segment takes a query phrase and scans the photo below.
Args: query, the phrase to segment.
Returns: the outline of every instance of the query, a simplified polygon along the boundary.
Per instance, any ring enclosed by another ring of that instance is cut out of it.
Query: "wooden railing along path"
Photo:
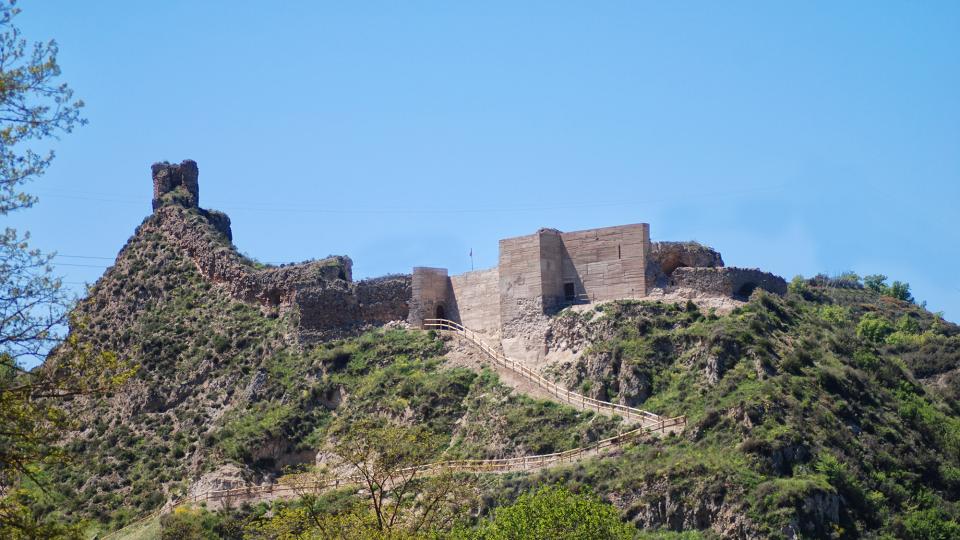
[[[414,472],[420,475],[431,475],[447,472],[456,472],[502,474],[516,472],[527,472],[552,466],[570,463],[598,454],[606,449],[619,447],[651,432],[646,426],[638,428],[597,442],[587,446],[561,452],[512,458],[481,460],[448,460],[421,465],[402,470],[399,472]],[[362,476],[348,475],[318,482],[290,483],[283,482],[275,484],[209,491],[185,497],[175,502],[171,507],[204,502],[223,503],[228,502],[238,504],[266,500],[294,498],[307,494],[321,493],[328,490],[358,485],[362,484]]]
[[[464,338],[479,349],[496,364],[508,370],[545,391],[565,403],[584,410],[591,410],[610,415],[616,414],[631,422],[637,422],[645,429],[659,433],[665,433],[667,429],[682,429],[686,422],[684,416],[669,418],[660,416],[650,412],[624,405],[599,400],[571,391],[544,377],[521,362],[511,359],[500,353],[481,339],[477,333],[453,321],[442,319],[424,319],[424,328],[450,332]]]

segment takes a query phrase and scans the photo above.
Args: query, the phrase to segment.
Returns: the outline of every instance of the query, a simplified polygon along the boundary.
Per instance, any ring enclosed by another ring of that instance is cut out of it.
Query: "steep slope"
[[[38,473],[51,484],[47,506],[36,511],[115,528],[190,492],[273,482],[287,466],[315,462],[318,450],[360,419],[378,418],[425,427],[443,442],[431,458],[504,458],[560,451],[585,445],[621,430],[618,419],[597,416],[509,391],[492,372],[445,359],[450,343],[402,324],[411,283],[407,275],[353,282],[348,257],[337,257],[282,267],[265,267],[240,255],[232,245],[228,217],[197,207],[196,164],[155,165],[155,212],[145,220],[108,270],[76,308],[72,334],[97,349],[115,351],[138,371],[115,396],[76,399],[69,407],[79,426],[64,442],[70,462]],[[613,454],[533,474],[507,476],[486,482],[486,513],[539,483],[585,484],[619,508],[624,518],[644,529],[690,530],[736,538],[863,537],[960,538],[960,405],[960,328],[913,304],[880,295],[850,280],[818,279],[794,282],[784,297],[756,290],[746,304],[722,315],[687,304],[626,301],[564,311],[547,321],[546,345],[554,354],[545,374],[578,392],[671,416],[687,416],[687,427],[680,435],[642,442]]]
[[[957,501],[960,494],[960,419],[952,375],[960,365],[960,328],[912,304],[884,297],[865,289],[824,286],[823,280],[797,284],[785,299],[758,291],[747,305],[722,318],[702,313],[693,306],[634,303],[609,304],[592,314],[567,313],[554,321],[554,332],[569,341],[586,343],[586,352],[574,363],[556,371],[572,386],[669,414],[687,414],[689,424],[684,438],[634,447],[620,456],[515,482],[518,490],[532,484],[559,480],[590,485],[620,507],[625,517],[643,528],[710,529],[726,537],[852,537],[891,534],[902,538],[949,537],[925,534],[959,534]]]
[[[302,291],[289,283],[308,282],[311,291],[335,291],[338,297],[354,293],[346,258],[333,258],[293,267],[263,269],[237,255],[223,226],[225,217],[178,205],[161,205],[137,230],[115,262],[75,310],[77,324],[71,332],[98,349],[115,351],[137,368],[137,374],[115,395],[97,399],[78,399],[70,406],[81,427],[65,444],[73,459],[66,466],[44,472],[55,487],[47,511],[61,513],[69,519],[89,519],[117,526],[194,488],[225,487],[271,480],[287,465],[311,462],[336,420],[375,416],[424,425],[445,437],[449,456],[482,458],[505,457],[573,448],[616,432],[616,421],[512,394],[491,375],[443,365],[441,341],[432,335],[397,328],[368,330],[355,324],[325,325],[325,331],[304,341],[301,304],[247,294],[251,290],[269,290],[261,284],[277,283],[275,290]],[[229,260],[232,268],[242,264],[237,280],[217,281],[204,261]],[[201,258],[196,254],[200,243],[207,244]],[[377,302],[365,302],[356,309],[363,310]]]

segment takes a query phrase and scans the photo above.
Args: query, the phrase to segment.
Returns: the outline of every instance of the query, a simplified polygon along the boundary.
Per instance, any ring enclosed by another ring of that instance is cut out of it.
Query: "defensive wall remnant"
[[[231,221],[225,213],[199,208],[198,164],[190,159],[179,164],[159,163],[152,165],[154,218],[149,225],[185,251],[205,277],[224,286],[237,299],[260,304],[265,310],[294,313],[302,340],[326,339],[400,319],[421,327],[425,319],[440,318],[453,320],[475,331],[500,338],[505,349],[509,341],[534,333],[547,317],[568,305],[648,297],[652,291],[685,290],[698,294],[745,299],[756,287],[783,295],[787,284],[782,278],[758,270],[725,267],[719,252],[694,242],[650,242],[649,224],[641,223],[570,232],[546,228],[529,235],[500,240],[498,266],[451,276],[442,268],[415,267],[411,275],[393,275],[353,282],[351,258],[336,255],[315,261],[266,268],[238,254],[232,245]]]
[[[229,219],[225,213],[198,208],[198,165],[190,159],[179,164],[159,163],[152,165],[154,215],[144,226],[156,227],[167,240],[180,247],[206,278],[225,287],[232,296],[244,301],[259,304],[266,312],[291,313],[297,322],[300,340],[307,341],[336,337],[369,327],[407,318],[411,288],[410,275],[392,275],[355,282],[352,278],[352,260],[347,256],[333,256],[314,261],[271,267],[262,267],[240,255],[231,245],[232,237]]]

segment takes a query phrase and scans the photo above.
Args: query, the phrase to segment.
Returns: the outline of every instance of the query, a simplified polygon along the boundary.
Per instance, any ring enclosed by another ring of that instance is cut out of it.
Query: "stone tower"
[[[175,203],[189,207],[199,207],[198,164],[192,160],[184,160],[179,165],[162,162],[152,164],[153,189],[154,187],[152,205],[154,210],[167,203]],[[173,194],[166,197],[167,194]]]

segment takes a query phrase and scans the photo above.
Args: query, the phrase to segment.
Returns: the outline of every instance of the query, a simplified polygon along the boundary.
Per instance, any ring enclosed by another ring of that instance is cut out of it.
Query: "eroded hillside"
[[[266,267],[239,255],[232,244],[227,216],[197,208],[182,179],[156,198],[155,208],[75,311],[73,336],[99,350],[114,351],[137,371],[117,394],[96,398],[77,398],[69,407],[79,426],[64,442],[70,462],[39,472],[53,487],[42,511],[74,521],[91,520],[94,528],[113,529],[192,493],[243,486],[272,485],[286,468],[324,461],[330,445],[370,419],[424,428],[436,445],[423,459],[519,457],[573,449],[628,429],[619,418],[597,415],[525,394],[522,382],[505,386],[480,356],[470,359],[454,337],[410,328],[402,322],[410,280],[404,275],[353,283],[348,258],[338,257],[283,267]],[[690,302],[620,301],[568,309],[545,319],[542,374],[586,396],[687,419],[681,433],[618,444],[613,451],[536,473],[515,473],[488,478],[479,485],[481,505],[459,518],[460,527],[471,527],[530,488],[555,483],[592,489],[641,530],[666,530],[735,538],[896,536],[922,538],[956,534],[960,485],[960,328],[920,307],[867,289],[857,280],[795,280],[783,296],[756,289],[746,302],[719,312]],[[256,528],[269,510],[241,509],[229,519]],[[355,494],[348,490],[334,494],[341,509]],[[191,170],[164,165],[170,174]]]
[[[388,417],[404,423],[424,425],[447,441],[436,453],[475,458],[508,457],[570,449],[616,432],[616,421],[510,393],[492,374],[444,366],[441,341],[435,335],[402,329],[355,330],[352,336],[304,344],[300,337],[297,311],[251,299],[243,302],[230,286],[206,278],[188,249],[163,229],[175,222],[178,229],[209,242],[210,251],[223,250],[223,257],[238,257],[227,236],[202,211],[168,205],[146,220],[76,311],[78,325],[71,330],[86,343],[117,352],[138,370],[118,394],[94,400],[77,400],[72,406],[81,427],[66,443],[73,462],[47,473],[58,490],[49,508],[73,519],[89,518],[117,525],[187,493],[190,489],[228,487],[273,481],[285,466],[312,462],[323,443],[355,418]],[[336,258],[314,264],[331,270],[325,279],[342,281]],[[333,283],[329,287],[345,290],[350,285]]]

